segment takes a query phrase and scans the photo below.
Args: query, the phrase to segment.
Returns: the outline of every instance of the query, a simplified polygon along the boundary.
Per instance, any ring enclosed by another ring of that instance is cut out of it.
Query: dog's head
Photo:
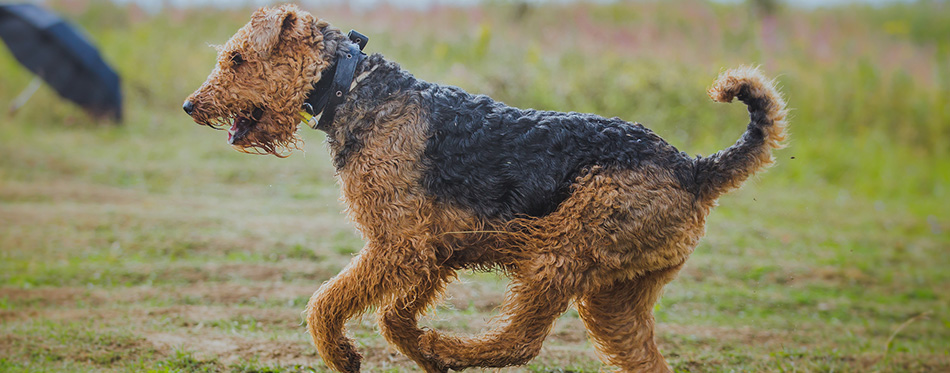
[[[301,118],[300,110],[312,85],[320,79],[322,71],[329,66],[329,58],[335,51],[329,51],[338,44],[324,39],[329,25],[293,5],[283,5],[278,7],[260,9],[253,14],[250,21],[243,27],[223,46],[217,46],[218,56],[216,65],[202,86],[185,100],[183,108],[198,123],[217,129],[229,128],[228,142],[236,149],[242,152],[283,156],[300,146],[301,140],[296,134]]]

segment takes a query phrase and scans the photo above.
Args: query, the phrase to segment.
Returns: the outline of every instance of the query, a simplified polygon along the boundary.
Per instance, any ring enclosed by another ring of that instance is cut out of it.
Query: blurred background
[[[424,80],[454,85],[519,107],[595,113],[643,123],[686,153],[707,155],[734,143],[749,122],[744,105],[713,104],[704,91],[722,69],[751,63],[777,79],[792,109],[790,146],[776,152],[777,164],[725,198],[710,217],[706,237],[655,309],[659,347],[676,371],[950,371],[950,126],[950,4],[946,1],[541,1],[363,1],[300,2],[300,6],[344,30],[355,29],[371,37],[367,52],[382,54]],[[299,322],[309,294],[347,263],[363,243],[345,217],[321,132],[301,129],[306,148],[287,159],[242,154],[229,149],[226,133],[195,125],[180,109],[183,99],[201,84],[215,63],[214,44],[223,44],[262,2],[108,1],[57,0],[37,3],[79,28],[121,78],[123,122],[95,118],[44,83],[14,114],[6,110],[35,78],[5,47],[0,53],[0,371],[325,371]],[[484,330],[501,302],[507,279],[493,273],[463,273],[438,308],[422,321],[428,327],[475,333]],[[540,356],[518,372],[596,372],[602,367],[575,311],[561,317]],[[366,371],[413,371],[414,365],[386,345],[371,314],[348,325],[363,351]]]

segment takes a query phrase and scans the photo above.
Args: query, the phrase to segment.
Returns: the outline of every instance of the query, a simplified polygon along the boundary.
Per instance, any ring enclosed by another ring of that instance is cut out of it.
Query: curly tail
[[[735,97],[747,105],[751,120],[746,131],[734,145],[707,157],[697,159],[695,172],[699,195],[702,199],[714,200],[724,193],[739,187],[749,176],[773,163],[771,148],[782,148],[787,137],[786,131],[788,110],[781,94],[776,88],[773,80],[768,79],[756,68],[745,66],[723,72],[709,89],[708,94],[715,101],[729,103]]]

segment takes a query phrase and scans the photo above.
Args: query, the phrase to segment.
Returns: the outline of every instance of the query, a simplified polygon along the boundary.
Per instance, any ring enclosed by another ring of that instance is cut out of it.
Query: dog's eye
[[[243,58],[240,53],[236,53],[232,56],[231,60],[232,62],[232,66],[235,67],[239,66],[245,62]]]

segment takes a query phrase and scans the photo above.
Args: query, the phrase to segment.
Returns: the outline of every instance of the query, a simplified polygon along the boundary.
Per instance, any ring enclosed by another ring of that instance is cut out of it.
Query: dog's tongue
[[[246,124],[249,120],[242,116],[237,116],[232,123],[228,131],[228,143],[233,145],[234,140],[236,140],[235,136],[237,133],[240,125]]]
[[[228,142],[230,145],[233,141],[233,136],[237,129],[237,120],[236,118],[228,130]]]

